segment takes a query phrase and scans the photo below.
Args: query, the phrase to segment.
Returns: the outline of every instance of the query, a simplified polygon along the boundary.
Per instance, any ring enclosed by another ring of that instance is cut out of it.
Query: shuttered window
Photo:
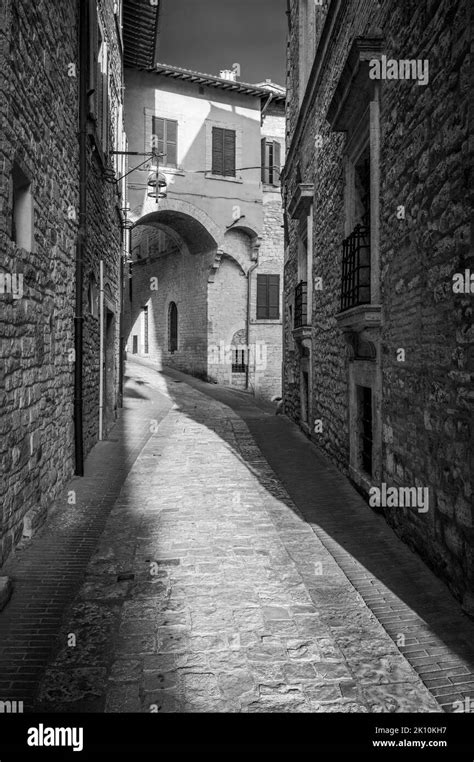
[[[99,137],[100,137],[103,151],[107,153],[109,148],[110,112],[109,89],[109,53],[107,43],[102,39],[99,46],[98,63],[99,63],[97,88],[98,90],[98,127],[100,131]]]
[[[235,131],[216,127],[212,128],[212,174],[235,177],[236,173],[235,159],[236,149],[236,135]]]
[[[279,309],[280,275],[257,275],[257,319],[279,319],[280,315]]]
[[[177,167],[177,143],[178,121],[156,117],[152,117],[152,147],[160,154],[164,154],[159,159],[159,163],[164,166]]]
[[[281,162],[281,147],[279,142],[265,138],[263,138],[261,142],[261,155],[262,177],[262,182],[265,184],[280,185]]]
[[[90,114],[95,121],[95,136],[100,143],[104,153],[108,153],[109,147],[111,121],[110,106],[110,81],[109,50],[98,20],[96,0],[89,0],[88,27],[88,55],[89,59],[88,68],[88,107]]]

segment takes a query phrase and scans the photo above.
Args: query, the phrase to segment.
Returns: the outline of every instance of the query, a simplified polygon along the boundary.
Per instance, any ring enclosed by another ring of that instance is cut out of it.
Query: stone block
[[[44,522],[47,514],[46,506],[36,505],[25,514],[23,521],[23,528],[22,537],[25,539],[30,539]]]
[[[13,588],[12,582],[10,578],[6,576],[2,576],[0,579],[0,611],[5,607],[12,594]]]

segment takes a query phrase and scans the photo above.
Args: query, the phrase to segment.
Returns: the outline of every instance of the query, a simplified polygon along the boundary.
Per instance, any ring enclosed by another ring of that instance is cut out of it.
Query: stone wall
[[[253,344],[262,343],[265,348],[264,361],[260,367],[256,367],[253,382],[256,395],[268,399],[276,395],[280,396],[282,392],[282,352],[283,338],[282,334],[283,318],[283,266],[284,238],[281,187],[277,186],[263,185],[263,228],[260,248],[258,255],[258,267],[255,271],[253,279],[253,288],[251,292],[251,324],[250,336]],[[280,278],[280,316],[278,320],[264,321],[256,319],[256,274],[278,274]],[[281,146],[281,160],[283,166],[285,154],[285,123],[282,117],[281,107],[270,105],[265,114],[262,126],[262,136],[278,140]]]
[[[127,315],[125,327],[125,336],[128,352],[133,351],[133,334],[139,338],[138,353],[148,357],[159,365],[164,365],[188,372],[202,374],[206,373],[207,353],[207,281],[213,253],[192,254],[183,241],[179,247],[167,236],[150,226],[138,225],[133,232],[133,250],[140,248],[142,258],[132,265],[132,303],[126,307]],[[170,353],[168,346],[168,317],[170,301],[176,303],[178,314],[178,350]],[[149,353],[144,352],[144,333],[142,307],[147,305],[149,315]],[[129,304],[129,290],[125,288],[125,299]]]
[[[23,275],[22,294],[0,293],[1,349],[1,389],[0,452],[2,476],[0,487],[0,566],[25,533],[30,534],[40,523],[74,469],[73,409],[75,265],[79,191],[78,98],[78,23],[76,3],[55,5],[43,1],[7,0],[0,8],[0,115],[2,126],[0,137],[0,247],[2,251],[1,276]],[[115,207],[117,198],[112,186],[104,184],[95,159],[89,155],[89,242],[85,267],[84,306],[87,313],[86,274],[92,268],[98,280],[99,251],[106,262],[107,278],[116,301],[120,238]],[[97,437],[98,338],[97,319],[86,315],[84,329],[84,418],[85,452],[89,451]],[[13,208],[12,170],[30,184],[32,240],[26,241],[29,223],[25,217],[15,243],[12,230]],[[109,0],[103,7],[105,30],[111,41],[116,31]],[[119,63],[112,52],[112,65],[118,71]]]
[[[429,59],[430,79],[428,87],[406,87],[406,83],[395,82],[384,90],[383,123],[383,155],[382,264],[384,429],[383,460],[385,482],[400,485],[430,486],[430,509],[426,519],[415,511],[406,515],[389,508],[389,519],[400,534],[423,554],[447,580],[454,591],[465,596],[465,604],[474,611],[474,599],[469,603],[469,591],[474,592],[474,551],[472,478],[474,338],[472,327],[472,294],[456,295],[452,288],[452,275],[474,265],[470,238],[469,173],[468,166],[468,98],[470,77],[468,49],[469,2],[406,3],[384,18],[390,57]],[[406,206],[406,222],[398,221],[392,212],[400,203]],[[405,362],[397,362],[397,349],[405,349]],[[412,23],[406,23],[408,13]]]
[[[138,225],[132,233],[132,248],[134,260],[132,267],[132,301],[127,277],[124,290],[125,337],[128,352],[134,352],[134,335],[138,354],[148,357],[159,366],[167,365],[190,373],[208,377],[219,383],[241,387],[245,385],[247,375],[233,372],[229,347],[235,342],[247,346],[247,302],[248,284],[247,273],[252,263],[252,248],[250,236],[239,230],[230,231],[224,238],[223,254],[214,268],[216,252],[191,253],[184,242],[151,225]],[[281,320],[256,321],[256,273],[281,274],[281,199],[278,192],[264,193],[265,224],[257,269],[252,274],[251,324],[248,343],[250,347],[249,386],[256,395],[268,398],[281,392]],[[178,307],[178,351],[168,352],[168,308],[172,300]],[[148,306],[149,332],[148,352],[145,352],[143,306]]]
[[[113,314],[113,325],[110,336],[105,341],[114,358],[112,371],[107,374],[106,382],[112,389],[110,406],[104,410],[104,435],[109,431],[117,415],[119,372],[120,312],[120,291],[119,287],[121,246],[120,220],[118,210],[125,205],[124,197],[119,196],[121,187],[104,181],[103,170],[105,166],[113,166],[118,178],[124,173],[119,157],[105,157],[104,163],[98,156],[98,150],[90,150],[88,157],[88,201],[87,214],[88,236],[87,249],[84,264],[84,348],[83,401],[84,452],[86,456],[99,438],[99,346],[100,338],[99,313],[92,317],[88,308],[88,284],[91,274],[99,289],[100,271],[100,260],[103,260],[104,278],[104,308]],[[110,80],[109,105],[110,126],[108,139],[110,148],[120,150],[119,140],[122,129],[122,63],[119,43],[117,35],[113,0],[102,0],[98,5],[98,15],[108,47],[109,76]]]
[[[263,234],[258,256],[258,266],[252,275],[250,343],[255,346],[260,345],[265,349],[259,350],[261,359],[256,365],[252,380],[252,384],[256,395],[268,399],[281,393],[282,359],[282,320],[283,298],[283,257],[284,243],[282,205],[280,189],[264,186],[263,197]],[[280,276],[280,318],[273,320],[257,320],[256,302],[257,282],[257,274],[272,274]],[[282,157],[285,143],[282,139]],[[279,137],[275,130],[273,137]]]
[[[143,150],[151,133],[153,115],[178,121],[177,167],[159,166],[166,183],[165,195],[157,202],[145,192],[146,173],[138,170],[130,174],[129,188],[132,217],[137,226],[133,233],[133,259],[148,257],[147,235],[153,236],[153,245],[160,254],[153,262],[160,282],[158,294],[149,294],[150,263],[133,264],[133,298],[132,315],[125,303],[129,352],[133,349],[133,335],[137,336],[138,352],[143,353],[143,322],[135,306],[151,299],[156,326],[157,344],[148,348],[155,361],[211,378],[216,381],[241,387],[247,383],[247,373],[233,373],[229,347],[234,339],[249,349],[248,387],[256,395],[268,398],[281,392],[281,320],[256,320],[256,279],[258,274],[279,274],[282,283],[283,238],[281,193],[278,185],[263,185],[261,181],[261,138],[266,137],[280,141],[283,160],[285,147],[284,107],[281,103],[269,103],[261,126],[261,98],[197,85],[149,73],[127,70],[127,130],[131,150]],[[212,128],[216,124],[236,131],[236,177],[213,176],[211,172]],[[171,299],[179,306],[180,343],[177,353],[167,354],[167,305]],[[175,242],[175,254],[164,254],[170,243],[160,239],[160,230]],[[250,325],[247,341],[248,275],[250,270]]]
[[[472,607],[470,593],[474,586],[472,510],[472,463],[468,445],[472,444],[472,294],[453,294],[452,276],[472,266],[472,252],[469,248],[468,93],[469,69],[468,2],[386,2],[378,11],[372,3],[356,0],[345,5],[328,45],[325,59],[297,145],[286,170],[285,195],[287,205],[298,182],[314,182],[313,269],[311,275],[313,294],[312,334],[312,418],[322,419],[323,431],[311,438],[347,475],[349,463],[348,408],[348,354],[335,317],[340,308],[342,240],[345,236],[343,133],[330,132],[326,114],[354,38],[382,30],[386,58],[429,60],[429,82],[425,87],[413,81],[389,80],[381,82],[381,199],[380,234],[382,329],[381,337],[382,393],[382,481],[394,486],[430,486],[430,508],[426,514],[404,508],[386,508],[384,514],[400,535],[443,577],[467,608]],[[289,315],[297,279],[297,221],[288,220],[289,255],[285,267],[285,409],[290,416],[299,421],[299,359],[291,332]],[[288,69],[290,98],[288,116],[289,137],[292,141],[298,117],[299,40],[298,3],[291,4],[291,26]],[[320,10],[315,33],[320,42],[327,9]],[[406,220],[397,219],[397,207],[405,206]],[[322,277],[323,290],[314,290],[315,277]],[[405,362],[398,361],[398,349],[405,349]],[[322,147],[316,148],[316,135],[322,135]]]
[[[208,286],[208,303],[209,317],[208,326],[209,356],[208,373],[211,378],[219,383],[226,385],[245,385],[246,373],[232,373],[232,357],[229,348],[226,353],[226,347],[230,347],[234,344],[246,345],[247,305],[247,279],[244,272],[234,259],[224,256],[212,282]],[[244,261],[246,270],[249,266],[247,251]]]

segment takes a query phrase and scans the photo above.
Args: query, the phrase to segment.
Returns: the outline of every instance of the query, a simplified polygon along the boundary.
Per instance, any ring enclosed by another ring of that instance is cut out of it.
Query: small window
[[[280,275],[257,275],[257,320],[262,319],[279,319],[280,315],[279,309],[280,287]]]
[[[11,173],[12,210],[11,219],[11,239],[19,247],[31,252],[34,238],[33,233],[33,202],[31,190],[31,184],[28,178],[16,162],[14,162]]]
[[[247,368],[246,357],[246,349],[232,349],[232,373],[245,373]]]
[[[236,131],[213,127],[212,132],[212,174],[232,177],[236,177]]]
[[[177,167],[177,143],[178,121],[156,117],[152,117],[152,149],[163,155],[159,157],[159,163],[164,166]]]
[[[171,302],[168,309],[168,351],[172,353],[178,350],[178,316],[177,307],[175,303]]]
[[[262,172],[262,182],[265,184],[271,184],[276,186],[280,186],[281,162],[281,147],[278,141],[263,138],[261,142]]]

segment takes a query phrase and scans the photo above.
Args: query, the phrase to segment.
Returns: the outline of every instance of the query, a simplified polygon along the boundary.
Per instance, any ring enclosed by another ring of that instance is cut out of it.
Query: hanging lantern
[[[158,187],[162,188],[167,186],[167,182],[165,176],[161,173],[151,172],[148,177],[147,184],[151,187],[156,187],[158,184]]]

